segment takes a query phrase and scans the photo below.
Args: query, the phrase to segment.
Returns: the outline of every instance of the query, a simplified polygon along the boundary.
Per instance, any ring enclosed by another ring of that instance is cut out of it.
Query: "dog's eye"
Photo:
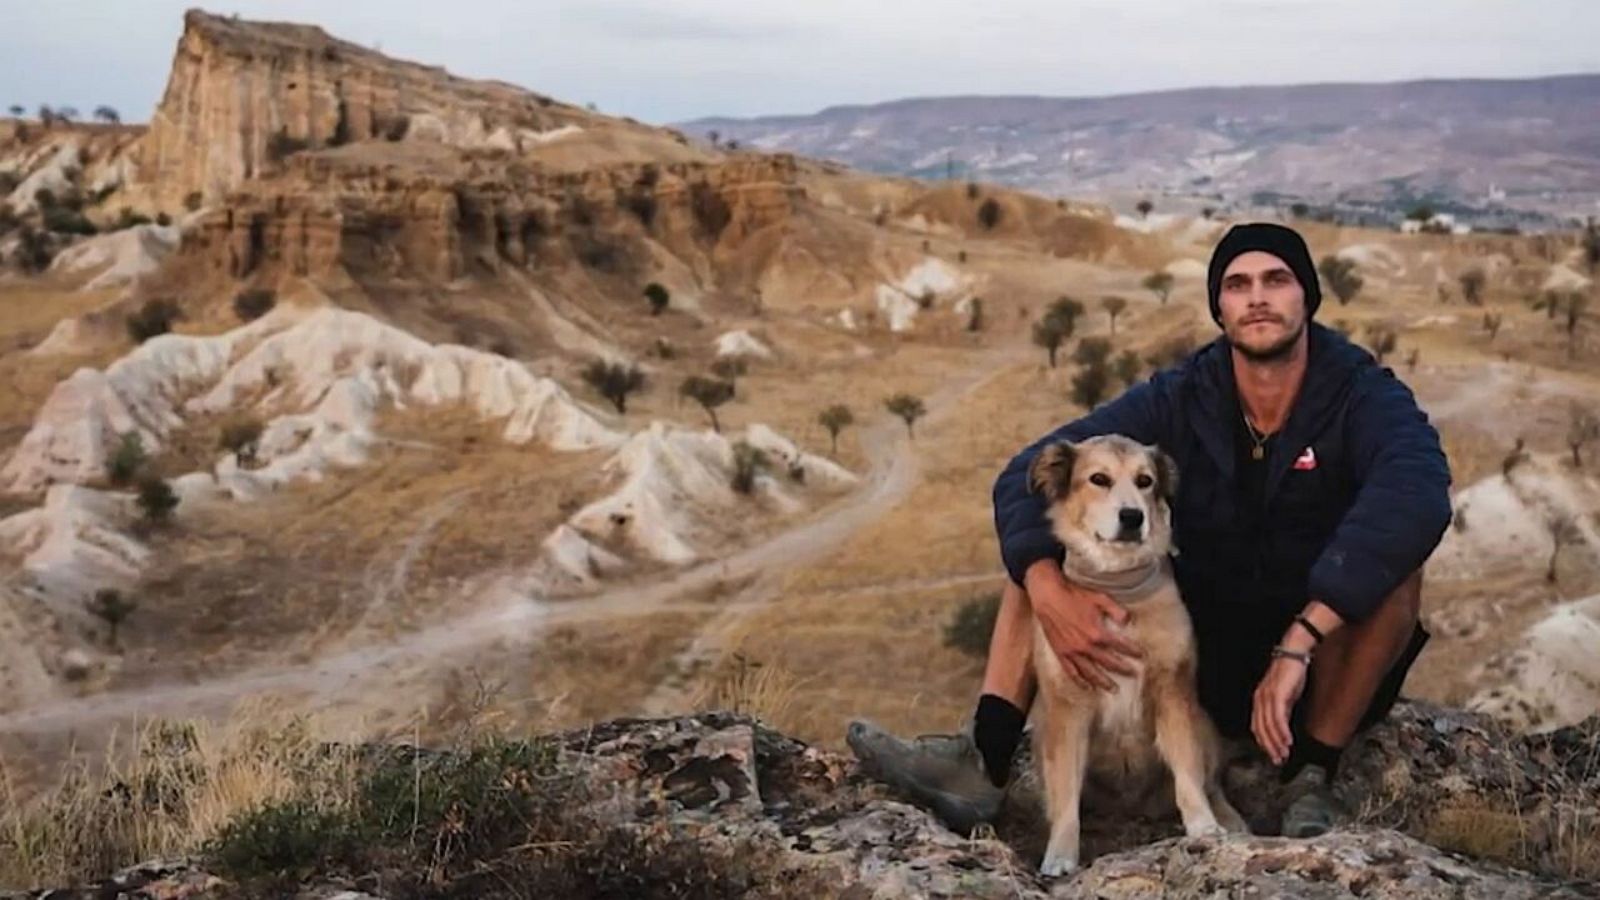
[[[1112,481],[1110,477],[1103,473],[1095,473],[1090,476],[1089,481],[1095,485],[1104,488],[1108,488],[1112,486]]]
[[[1141,490],[1147,489],[1151,487],[1154,481],[1149,475],[1141,474],[1135,477],[1135,486]]]

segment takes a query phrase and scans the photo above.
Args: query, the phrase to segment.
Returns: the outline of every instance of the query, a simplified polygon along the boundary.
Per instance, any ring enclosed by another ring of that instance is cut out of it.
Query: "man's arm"
[[[1175,374],[1161,373],[1149,380],[1136,385],[1088,414],[1055,430],[1018,453],[1001,472],[993,487],[994,516],[1003,561],[1011,580],[1024,586],[1026,572],[1030,565],[1042,559],[1062,560],[1065,551],[1053,534],[1045,513],[1046,506],[1043,496],[1034,492],[1029,482],[1028,469],[1040,449],[1049,443],[1060,440],[1079,441],[1094,436],[1117,433],[1147,444],[1160,444],[1166,425],[1166,392],[1171,389]]]
[[[1388,371],[1369,376],[1370,382],[1352,410],[1347,430],[1358,488],[1355,500],[1310,572],[1309,595],[1327,606],[1344,621],[1361,621],[1371,614],[1388,595],[1423,564],[1436,547],[1451,519],[1449,467],[1436,430],[1418,406],[1411,391]]]

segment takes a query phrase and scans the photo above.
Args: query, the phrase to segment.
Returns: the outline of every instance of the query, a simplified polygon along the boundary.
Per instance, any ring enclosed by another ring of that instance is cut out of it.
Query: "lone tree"
[[[1161,304],[1166,305],[1174,284],[1174,275],[1164,271],[1156,271],[1146,276],[1141,283],[1143,288],[1151,292],[1157,296]]]
[[[105,622],[108,627],[109,644],[115,649],[119,644],[118,634],[120,626],[137,607],[135,602],[125,597],[119,589],[103,588],[96,591],[86,605],[88,611]]]
[[[167,481],[155,475],[147,475],[139,480],[137,496],[137,503],[147,520],[155,524],[165,524],[179,503],[179,499]]]
[[[1102,298],[1101,305],[1108,315],[1110,334],[1114,336],[1115,332],[1116,318],[1126,309],[1127,301],[1122,296],[1111,295]]]
[[[1135,207],[1141,218],[1146,218],[1154,210],[1154,205],[1152,201],[1147,198],[1139,200]]]
[[[1369,325],[1366,332],[1371,351],[1379,364],[1383,363],[1387,355],[1396,349],[1398,336],[1394,328],[1383,324]]]
[[[1109,363],[1111,344],[1108,339],[1095,337],[1082,339],[1075,350],[1073,358],[1081,367],[1073,377],[1071,389],[1073,399],[1088,409],[1093,409],[1104,399],[1111,385],[1112,372]]]
[[[643,289],[643,294],[648,302],[652,315],[660,315],[667,307],[670,301],[670,293],[664,286],[656,282],[651,282]]]
[[[25,107],[20,104],[14,104],[9,107],[9,113],[14,117],[20,118],[25,112]]]
[[[114,108],[107,105],[96,106],[93,112],[93,118],[104,123],[113,125],[120,124],[120,115]]]
[[[1482,269],[1474,268],[1461,273],[1458,278],[1463,298],[1468,304],[1476,306],[1482,305],[1484,288],[1486,284],[1486,276]]]
[[[1117,358],[1112,366],[1114,372],[1125,388],[1130,387],[1138,380],[1142,370],[1142,364],[1138,354],[1131,350],[1124,350]]]
[[[619,414],[625,414],[627,397],[641,389],[645,382],[644,374],[636,365],[598,359],[590,362],[582,371],[582,378],[600,394],[611,402]]]
[[[1207,206],[1202,208],[1201,213],[1203,218],[1208,221],[1212,219],[1216,212],[1214,207]]]
[[[831,455],[837,456],[837,441],[840,431],[854,423],[853,414],[849,408],[842,404],[836,404],[826,408],[819,413],[817,421],[829,432],[831,440]]]
[[[1067,296],[1056,297],[1056,302],[1051,304],[1049,309],[1045,310],[1045,315],[1053,316],[1067,323],[1067,334],[1071,335],[1078,322],[1078,318],[1084,314],[1083,304]]]
[[[1000,221],[1002,214],[1001,208],[995,198],[991,197],[985,199],[978,209],[977,213],[978,221],[985,230],[992,230]]]
[[[1585,445],[1600,438],[1600,417],[1593,412],[1575,403],[1570,408],[1569,428],[1565,439],[1571,453],[1572,466],[1581,469],[1583,465],[1581,451]]]
[[[1600,224],[1592,216],[1587,222],[1582,239],[1584,258],[1591,275],[1600,269]]]
[[[1073,329],[1071,321],[1047,314],[1033,325],[1032,338],[1036,345],[1046,350],[1050,368],[1057,367],[1057,354],[1062,343],[1071,336]]]
[[[1483,314],[1482,325],[1484,331],[1488,333],[1490,342],[1492,343],[1501,327],[1502,323],[1502,316],[1498,313],[1486,313]]]
[[[220,449],[233,453],[240,466],[253,464],[256,460],[263,429],[262,423],[255,419],[239,419],[224,426],[219,436]]]
[[[913,423],[925,415],[926,411],[925,405],[920,398],[903,393],[886,398],[884,402],[887,410],[904,421],[908,431],[908,437],[914,439]]]
[[[79,118],[79,113],[76,107],[67,105],[55,107],[55,116],[62,121],[71,122]]]
[[[106,467],[108,480],[115,486],[124,486],[132,482],[137,475],[147,459],[140,434],[134,431],[120,433],[117,445],[107,460]]]
[[[693,375],[684,379],[679,388],[680,395],[692,399],[704,409],[710,418],[714,431],[720,433],[720,424],[715,409],[734,398],[734,386],[729,382],[697,375]]]
[[[1319,264],[1318,269],[1324,280],[1342,305],[1346,304],[1358,294],[1364,284],[1364,280],[1356,273],[1356,266],[1353,261],[1329,254],[1323,258]]]

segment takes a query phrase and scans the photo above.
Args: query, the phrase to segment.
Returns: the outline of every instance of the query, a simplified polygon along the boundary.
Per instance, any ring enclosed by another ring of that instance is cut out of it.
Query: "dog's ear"
[[[1076,452],[1075,445],[1059,440],[1040,449],[1029,469],[1029,481],[1031,489],[1044,494],[1048,502],[1053,502],[1066,495],[1070,487]]]
[[[1169,505],[1174,502],[1178,488],[1179,475],[1177,465],[1171,456],[1158,448],[1152,448],[1152,458],[1156,476],[1156,487],[1158,495]]]

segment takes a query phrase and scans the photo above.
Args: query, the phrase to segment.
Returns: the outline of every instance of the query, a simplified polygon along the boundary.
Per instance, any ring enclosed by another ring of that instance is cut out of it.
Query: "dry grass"
[[[292,797],[309,797],[329,809],[349,801],[349,760],[323,750],[320,723],[251,704],[220,725],[202,721],[144,723],[127,740],[112,739],[100,761],[74,757],[55,788],[28,802],[0,760],[0,886],[32,887],[75,883],[142,860],[191,853],[242,813]]]

